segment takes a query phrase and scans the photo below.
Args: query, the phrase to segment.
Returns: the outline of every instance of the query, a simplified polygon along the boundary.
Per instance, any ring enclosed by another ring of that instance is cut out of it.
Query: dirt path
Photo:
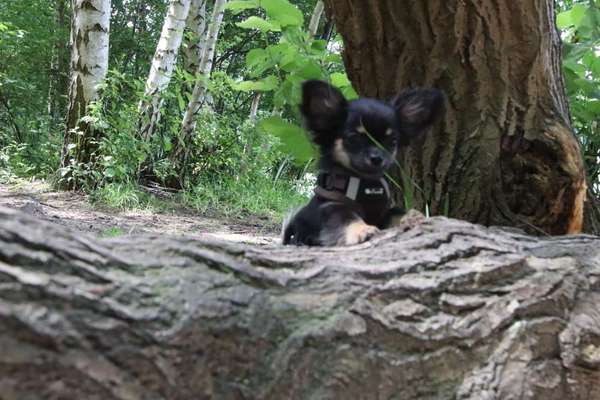
[[[103,236],[137,235],[147,233],[159,233],[171,235],[183,235],[193,237],[209,237],[225,240],[257,244],[267,244],[276,243],[278,234],[272,222],[255,217],[243,220],[219,219],[203,216],[188,210],[180,210],[165,212],[147,211],[141,210],[119,211],[94,207],[88,202],[86,196],[77,193],[53,191],[47,184],[39,181],[31,181],[14,185],[0,184],[0,206],[18,209],[39,218],[66,226],[79,231],[90,232]]]

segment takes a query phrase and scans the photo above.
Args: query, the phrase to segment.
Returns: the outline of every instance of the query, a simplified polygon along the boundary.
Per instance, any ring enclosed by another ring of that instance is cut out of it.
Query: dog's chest
[[[369,180],[361,179],[357,189],[355,201],[359,205],[364,216],[364,220],[368,224],[378,225],[384,217],[390,206],[389,190],[385,185],[385,183],[379,180]]]

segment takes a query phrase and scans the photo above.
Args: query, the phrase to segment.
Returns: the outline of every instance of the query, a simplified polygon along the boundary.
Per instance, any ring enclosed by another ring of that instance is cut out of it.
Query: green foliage
[[[103,231],[100,236],[108,238],[123,236],[126,233],[121,228],[117,227],[112,227]]]
[[[306,28],[316,0],[233,0],[228,2],[228,9],[217,45],[213,73],[208,83],[208,98],[200,113],[184,166],[174,164],[173,151],[183,139],[179,137],[182,117],[189,100],[190,89],[199,78],[185,69],[180,61],[168,90],[163,94],[162,115],[155,135],[148,143],[137,138],[138,107],[168,5],[164,0],[112,0],[110,76],[101,87],[101,98],[93,105],[85,119],[98,131],[93,161],[86,165],[70,165],[63,174],[90,182],[85,188],[93,194],[96,201],[118,208],[161,207],[138,184],[139,172],[144,170],[144,178],[183,189],[179,201],[201,211],[279,215],[293,205],[302,203],[311,190],[310,162],[315,158],[315,151],[301,127],[298,109],[302,82],[307,79],[324,79],[339,88],[347,98],[356,98],[356,93],[346,75],[340,54],[342,43],[339,35],[328,41],[310,36]],[[0,180],[13,176],[51,176],[58,168],[64,130],[61,121],[66,112],[68,66],[69,16],[68,0],[63,1],[65,24],[56,24],[59,1],[29,0],[0,2]],[[598,159],[600,155],[600,16],[598,0],[558,0],[557,22],[563,35],[565,79],[575,128],[583,144],[590,179],[596,183],[600,175]],[[58,94],[56,115],[50,115],[47,109],[53,83]],[[257,93],[262,94],[256,120],[249,118],[251,104]],[[56,56],[59,62],[59,71],[51,71]],[[412,186],[402,173],[404,187]],[[409,192],[405,201],[411,204],[413,195]]]
[[[298,192],[296,185],[288,180],[283,180],[275,182],[267,176],[261,175],[254,176],[226,177],[211,178],[206,176],[196,184],[191,191],[183,193],[185,204],[204,213],[213,211],[229,216],[237,216],[250,214],[279,220],[291,209],[305,203],[307,198]]]
[[[597,183],[600,176],[600,169],[598,161],[600,154],[600,6],[597,1],[583,0],[558,1],[560,12],[557,16],[557,25],[562,31],[564,48],[563,65],[566,85],[570,103],[574,127],[580,138],[584,148],[584,156],[590,181],[594,190],[598,190]]]
[[[342,90],[347,97],[354,98],[356,94],[344,72],[339,54],[329,49],[326,41],[312,38],[304,28],[304,18],[301,11],[287,0],[264,0],[259,2],[255,1],[236,1],[228,4],[228,8],[235,12],[252,10],[265,16],[265,18],[253,15],[236,24],[245,29],[255,29],[261,32],[262,42],[246,54],[244,78],[250,79],[235,82],[231,85],[233,89],[246,92],[257,91],[270,93],[275,111],[279,111],[283,116],[272,116],[261,123],[261,131],[277,136],[281,142],[279,149],[291,157],[297,165],[301,166],[314,157],[314,150],[299,125],[297,106],[300,101],[302,82],[308,79],[319,79],[329,81]],[[335,42],[332,48],[339,48]]]
[[[310,142],[306,140],[305,132],[302,128],[279,117],[270,117],[262,120],[259,126],[261,131],[270,134],[279,138],[280,142],[277,147],[282,153],[289,155],[299,164],[304,164],[310,161],[316,157],[316,152]]]
[[[136,184],[132,183],[108,183],[100,187],[92,193],[91,199],[95,203],[103,205],[112,208],[122,210],[148,208],[151,201],[149,195],[140,190]]]

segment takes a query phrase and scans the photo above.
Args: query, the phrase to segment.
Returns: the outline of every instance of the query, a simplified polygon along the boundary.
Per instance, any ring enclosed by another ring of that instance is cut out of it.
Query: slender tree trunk
[[[388,98],[406,86],[437,86],[447,93],[447,113],[443,125],[424,140],[403,153],[404,168],[423,191],[413,189],[420,208],[427,204],[434,214],[442,214],[490,225],[509,225],[522,227],[531,231],[557,234],[579,232],[582,225],[586,184],[580,148],[570,128],[570,119],[561,72],[560,36],[555,26],[554,0],[425,0],[421,1],[327,0],[327,5],[345,42],[344,60],[350,78],[361,95]]]
[[[65,51],[65,47],[64,42],[61,37],[60,33],[64,26],[65,22],[65,0],[55,0],[55,41],[52,50],[50,72],[48,82],[48,88],[47,111],[48,115],[56,122],[58,122],[60,111],[60,104],[59,100],[61,93],[61,85],[63,73],[61,70],[63,54]]]
[[[246,171],[248,166],[248,162],[252,155],[252,150],[254,145],[254,141],[256,132],[256,120],[262,94],[261,92],[256,92],[253,96],[248,119],[252,127],[248,132],[248,135],[245,142],[243,151],[244,157],[241,164],[241,172],[238,176],[243,176]]]
[[[168,10],[154,57],[152,61],[149,75],[146,84],[145,94],[146,98],[140,102],[139,109],[140,112],[139,133],[141,137],[147,140],[152,137],[160,118],[160,110],[162,103],[161,93],[168,87],[176,64],[177,55],[182,42],[183,34],[190,8],[190,0],[170,0],[170,5]]]
[[[8,98],[4,97],[0,91],[0,104],[4,109],[8,117],[8,122],[12,125],[15,136],[14,137],[17,143],[23,143],[24,138],[21,130],[17,122],[16,117],[13,112]]]
[[[223,18],[224,10],[227,0],[216,0],[214,6],[211,21],[208,28],[205,48],[202,59],[198,68],[196,81],[189,104],[185,112],[179,137],[173,152],[173,160],[179,164],[180,168],[184,168],[188,152],[187,150],[190,145],[192,136],[196,126],[198,114],[201,108],[206,92],[207,86],[207,82],[211,74],[216,45]]]
[[[98,98],[97,85],[105,79],[108,69],[110,16],[111,12],[111,0],[72,0],[71,45],[71,59],[69,91],[69,103],[66,121],[66,130],[62,149],[61,166],[68,167],[75,163],[87,163],[91,161],[97,139],[93,128],[80,118],[86,115],[88,104]],[[74,189],[79,183],[72,181],[66,185]]]
[[[324,9],[324,4],[322,0],[318,0],[316,4],[311,17],[308,28],[309,33],[311,37],[315,37],[317,35],[318,29],[320,22]]]
[[[191,34],[185,36],[183,50],[184,67],[187,72],[193,75],[197,72],[202,59],[203,54],[206,42],[206,6],[207,0],[191,0],[190,11],[185,25]]]

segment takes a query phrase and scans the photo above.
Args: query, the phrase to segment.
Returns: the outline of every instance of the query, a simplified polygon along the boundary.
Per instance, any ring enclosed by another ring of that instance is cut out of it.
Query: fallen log
[[[101,239],[32,218],[16,211],[0,208],[0,399],[423,399],[600,399],[600,238],[591,236],[536,238],[511,229],[490,228],[440,217],[420,221],[412,215],[403,226],[384,232],[369,242],[349,248],[304,248],[249,245],[155,235]]]

